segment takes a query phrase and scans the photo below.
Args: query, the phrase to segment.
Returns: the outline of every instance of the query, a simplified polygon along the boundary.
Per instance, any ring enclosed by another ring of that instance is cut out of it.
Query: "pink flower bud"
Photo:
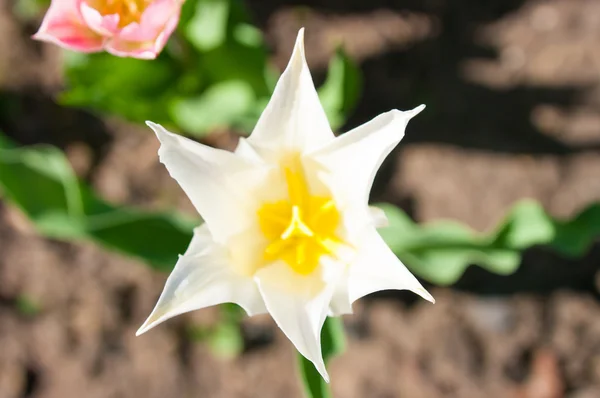
[[[33,37],[38,40],[47,41],[68,49],[87,53],[105,50],[117,56],[153,59],[159,54],[177,25],[184,0],[53,0],[39,30]]]

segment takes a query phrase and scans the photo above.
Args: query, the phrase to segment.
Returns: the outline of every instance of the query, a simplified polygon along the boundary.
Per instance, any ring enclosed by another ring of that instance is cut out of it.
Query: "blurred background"
[[[299,27],[306,27],[306,56],[333,126],[343,132],[393,108],[410,109],[424,102],[428,108],[409,124],[406,137],[381,168],[371,197],[374,203],[387,202],[393,225],[382,233],[398,255],[424,282],[438,301],[433,306],[406,292],[381,292],[354,303],[355,315],[345,317],[347,350],[329,362],[334,397],[347,398],[429,397],[600,398],[600,245],[600,64],[600,2],[596,0],[305,0],[187,0],[179,29],[161,56],[152,62],[116,58],[105,54],[83,56],[32,40],[48,2],[32,0],[0,0],[0,357],[0,398],[237,397],[302,397],[294,349],[268,316],[242,317],[236,308],[210,308],[174,319],[137,338],[133,335],[154,306],[169,270],[188,243],[192,225],[199,222],[190,202],[158,161],[156,137],[140,122],[150,119],[209,145],[232,150],[240,134],[248,134],[288,59]]]

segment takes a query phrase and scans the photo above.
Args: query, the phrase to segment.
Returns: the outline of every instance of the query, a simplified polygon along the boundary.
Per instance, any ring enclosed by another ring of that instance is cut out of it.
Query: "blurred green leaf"
[[[19,313],[27,317],[33,317],[39,314],[42,310],[40,304],[30,297],[26,295],[22,294],[16,298],[15,305]]]
[[[25,148],[11,148],[4,137],[0,149],[0,192],[27,215],[42,234],[59,239],[91,239],[103,245],[126,254],[137,257],[162,270],[170,270],[176,262],[178,254],[184,252],[191,239],[194,222],[174,214],[144,212],[129,208],[113,206],[99,199],[85,186],[78,180],[62,152],[54,147],[40,146]]]
[[[50,4],[50,0],[17,0],[14,4],[13,11],[16,17],[22,20],[32,20],[38,17]]]
[[[469,265],[476,264],[492,272],[505,275],[514,272],[520,266],[522,251],[527,248],[538,245],[545,245],[551,247],[564,256],[579,256],[585,253],[600,233],[600,205],[593,204],[573,219],[569,221],[557,221],[547,214],[541,205],[532,201],[526,200],[516,204],[509,212],[503,222],[490,234],[480,234],[456,222],[443,221],[422,225],[415,224],[400,208],[385,204],[379,206],[385,211],[389,221],[389,227],[380,229],[380,233],[390,247],[406,264],[414,273],[435,284],[446,285],[456,282],[461,276]]]
[[[106,53],[86,54],[67,52],[66,63],[66,70],[67,90],[60,95],[59,100],[66,105],[90,108],[100,112],[118,115],[132,121],[141,122],[150,119],[159,123],[169,123],[170,119],[167,110],[167,106],[175,92],[185,91],[188,87],[181,87],[181,80],[186,78],[187,85],[195,85],[189,79],[181,66],[172,58],[164,53],[156,60],[152,62],[129,58],[119,58]]]
[[[210,334],[207,341],[213,353],[219,357],[228,359],[237,357],[243,352],[244,346],[244,342],[239,323],[229,322],[220,322]]]
[[[242,308],[235,304],[231,303],[225,303],[220,306],[220,321],[217,327],[209,338],[209,345],[214,353],[220,357],[229,358],[233,358],[238,356],[244,351],[244,338],[241,327],[241,322],[246,313]]]
[[[346,344],[343,323],[341,317],[328,317],[325,321],[322,329],[321,336],[322,354],[326,365],[332,357],[342,353],[345,349]],[[324,380],[312,363],[303,356],[298,353],[299,363],[299,370],[307,398],[328,398],[332,397],[329,386]]]
[[[233,38],[238,42],[248,47],[253,47],[258,48],[264,45],[262,33],[259,29],[252,25],[245,23],[240,23],[233,28]]]
[[[185,28],[186,36],[195,47],[201,51],[206,51],[222,46],[227,37],[227,33],[230,8],[230,1],[226,0],[197,0],[196,9],[194,15]]]
[[[571,220],[563,222],[559,221],[555,223],[555,234],[552,243],[553,248],[564,255],[570,257],[577,257],[588,251],[595,238],[600,235],[600,205],[594,204],[584,210]]]
[[[0,179],[4,192],[33,218],[38,219],[48,214],[62,213],[75,217],[81,214],[82,208],[77,191],[77,182],[66,159],[58,149],[46,146],[39,146],[26,149],[0,149]]]
[[[342,126],[350,113],[357,104],[360,94],[361,88],[361,74],[359,69],[355,63],[346,54],[340,46],[336,52],[329,65],[327,77],[323,85],[318,90],[321,102],[325,110],[333,130],[335,130]]]
[[[552,219],[538,203],[531,201],[523,201],[511,209],[503,222],[494,235],[494,245],[519,249],[524,249],[539,244],[552,242],[555,236],[556,230],[556,222]]]
[[[172,104],[171,112],[174,120],[186,131],[195,135],[200,135],[217,128],[226,128],[232,125],[238,125],[251,110],[256,101],[252,88],[243,81],[227,81],[213,85],[209,88],[199,97],[179,100]]]
[[[194,341],[207,343],[213,353],[219,357],[228,359],[236,357],[242,353],[244,349],[244,339],[240,325],[241,321],[245,314],[245,311],[235,304],[225,303],[220,306],[220,318],[218,323],[214,326],[210,327],[206,327],[194,325],[188,328],[188,336]]]

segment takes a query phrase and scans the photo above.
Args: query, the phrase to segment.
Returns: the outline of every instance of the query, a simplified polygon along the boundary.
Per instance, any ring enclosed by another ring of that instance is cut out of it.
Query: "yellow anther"
[[[336,253],[340,246],[344,244],[336,235],[340,223],[341,217],[333,198],[312,195],[299,157],[290,157],[282,165],[283,171],[288,190],[288,197],[281,201],[264,204],[258,211],[259,224],[263,233],[269,242],[264,252],[264,260],[268,262],[283,260],[296,272],[303,275],[307,275],[314,271],[319,265],[321,256],[328,255],[336,257]]]
[[[91,3],[102,15],[111,15],[115,14],[119,15],[119,26],[124,27],[134,22],[139,22],[144,11],[151,2],[151,0],[92,0]]]

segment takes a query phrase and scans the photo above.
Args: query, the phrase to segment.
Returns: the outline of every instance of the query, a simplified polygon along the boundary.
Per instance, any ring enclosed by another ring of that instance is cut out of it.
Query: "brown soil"
[[[347,42],[348,52],[360,62],[365,76],[364,96],[346,127],[357,125],[385,110],[427,104],[427,111],[410,124],[408,135],[378,177],[372,199],[396,202],[419,221],[453,217],[481,231],[493,227],[516,199],[537,198],[554,216],[567,217],[600,198],[600,45],[600,3],[594,0],[510,1],[376,1],[350,0],[305,1],[300,8],[295,1],[253,0],[248,2],[258,24],[264,29],[278,65],[284,64],[298,26],[307,26],[307,54],[319,81],[330,54],[340,40]],[[68,244],[41,238],[14,208],[0,204],[0,398],[143,397],[301,397],[292,347],[267,316],[244,321],[248,350],[236,359],[218,359],[204,345],[190,341],[185,330],[190,324],[212,325],[218,316],[213,308],[173,320],[138,339],[133,334],[153,306],[165,279],[137,262],[84,243]],[[437,397],[592,398],[600,396],[600,305],[598,298],[600,247],[595,247],[581,260],[565,260],[542,248],[529,249],[517,274],[499,278],[473,266],[453,289],[432,289],[438,304],[419,303],[408,293],[379,293],[357,303],[355,315],[345,318],[349,340],[348,351],[330,364],[335,397]],[[50,98],[61,84],[59,51],[28,39],[36,24],[19,22],[11,14],[12,1],[0,0],[0,106],[9,105],[10,112],[0,111],[0,128],[22,143],[49,142],[64,148],[79,174],[111,201],[155,208],[175,206],[193,215],[192,206],[158,163],[155,139],[146,129],[55,105]],[[231,147],[231,136],[225,133],[209,138],[214,145]],[[27,315],[25,299],[40,311]]]

